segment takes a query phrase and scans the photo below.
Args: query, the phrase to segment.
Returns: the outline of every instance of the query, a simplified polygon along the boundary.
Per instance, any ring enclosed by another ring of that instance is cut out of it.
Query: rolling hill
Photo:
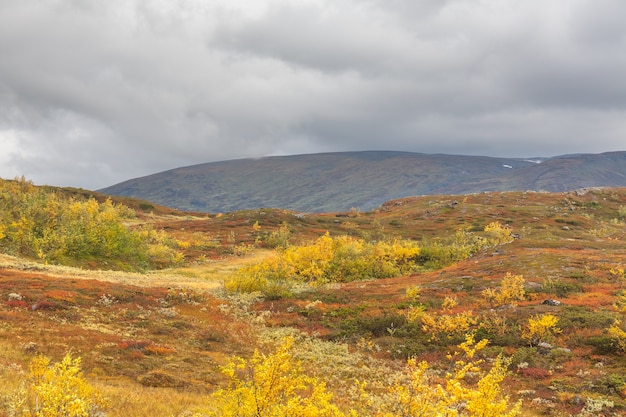
[[[420,374],[406,364],[409,357],[429,366],[425,387],[447,387],[444,380],[458,363],[456,353],[469,332],[488,343],[476,356],[479,362],[460,383],[469,389],[479,387],[478,380],[502,356],[508,368],[501,385],[503,397],[522,404],[520,416],[623,416],[626,409],[626,329],[626,275],[624,271],[624,241],[626,237],[626,188],[589,189],[572,192],[488,192],[475,194],[410,197],[389,201],[368,212],[302,214],[281,209],[246,210],[222,214],[184,213],[160,208],[144,201],[113,199],[132,203],[117,229],[109,227],[101,236],[117,235],[127,227],[136,230],[155,230],[185,256],[169,267],[131,272],[105,253],[92,255],[83,269],[59,264],[44,256],[24,257],[28,237],[41,250],[53,251],[53,241],[40,245],[56,229],[67,235],[62,216],[50,216],[67,202],[76,211],[78,202],[98,197],[105,220],[112,218],[106,196],[79,190],[46,188],[47,201],[39,193],[40,189],[25,182],[4,181],[0,247],[0,415],[15,415],[16,406],[34,408],[37,403],[29,363],[44,355],[56,363],[69,352],[80,358],[83,376],[107,402],[106,416],[222,416],[218,394],[232,387],[227,372],[229,364],[254,357],[256,350],[270,358],[277,344],[290,337],[296,338],[291,353],[306,375],[323,382],[340,410],[354,410],[358,416],[403,415],[392,410],[398,402],[389,388]],[[286,278],[266,267],[278,256],[304,254],[307,266],[320,264],[312,243],[331,240],[345,244],[332,265],[360,271],[356,281],[341,273],[328,283],[305,283],[297,273]],[[358,251],[382,241],[403,252],[406,238],[419,247],[419,254],[406,258],[416,269],[384,278],[374,278]],[[277,297],[274,285],[231,291],[228,284],[247,271],[269,271],[268,282],[294,285]],[[527,335],[532,321],[545,317],[558,320],[553,331],[536,338]],[[494,242],[488,228],[497,223],[507,239]],[[513,277],[524,286],[514,297],[505,291]],[[285,249],[271,244],[285,231],[289,245]],[[49,202],[44,210],[32,210],[34,200]],[[65,259],[70,264],[81,265],[80,259]],[[92,216],[78,216],[88,223]]]
[[[415,195],[466,194],[487,191],[502,191],[525,190],[560,192],[587,187],[626,187],[626,152],[568,155],[549,158],[520,159],[381,151],[368,151],[268,157],[208,163],[179,168],[123,182],[100,190],[107,194],[134,197],[149,200],[162,205],[187,211],[224,212],[265,207],[275,207],[306,212],[325,212],[346,211],[352,208],[367,211],[379,206],[387,200]]]
[[[101,416],[225,416],[224,409],[241,410],[240,387],[258,380],[256,371],[279,359],[280,380],[288,382],[307,380],[327,390],[329,397],[307,388],[300,391],[314,408],[330,398],[339,411],[333,416],[406,416],[397,406],[408,397],[414,403],[450,407],[448,392],[453,389],[471,400],[485,386],[492,395],[481,409],[498,403],[512,413],[484,413],[493,416],[623,416],[626,411],[626,273],[623,254],[626,235],[626,188],[591,188],[559,193],[521,191],[409,197],[391,200],[368,212],[308,213],[266,208],[218,214],[182,212],[125,197],[111,199],[91,191],[36,186],[25,180],[0,180],[0,415],[36,415],[44,382],[63,394],[46,397],[59,402],[72,401],[76,392],[103,396]],[[74,389],[59,375],[59,360],[71,354],[79,363],[83,378],[95,391]],[[52,385],[38,377],[42,362]],[[438,393],[434,404],[423,400],[430,393]],[[255,368],[231,372],[245,362]],[[465,416],[469,407],[455,399]],[[147,263],[134,262],[142,252]]]

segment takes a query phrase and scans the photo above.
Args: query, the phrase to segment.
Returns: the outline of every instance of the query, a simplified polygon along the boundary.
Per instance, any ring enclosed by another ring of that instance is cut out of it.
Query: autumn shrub
[[[390,386],[390,400],[382,404],[376,403],[378,408],[373,415],[388,417],[413,416],[471,416],[494,417],[513,417],[521,414],[521,402],[511,403],[509,397],[504,394],[500,385],[508,373],[507,368],[510,361],[500,356],[495,359],[491,368],[487,371],[480,369],[485,361],[474,356],[488,344],[487,339],[476,342],[473,335],[467,335],[464,341],[458,347],[460,352],[455,358],[451,371],[446,373],[442,381],[438,381],[427,362],[409,359],[405,371],[405,381]]]
[[[493,307],[509,304],[514,305],[519,301],[525,300],[525,291],[524,287],[525,281],[522,275],[512,275],[511,273],[507,272],[505,276],[502,280],[499,288],[488,288],[482,291],[482,295],[487,302]]]
[[[616,319],[607,329],[607,334],[611,339],[614,345],[619,352],[626,352],[626,332],[622,324],[622,320]]]
[[[299,246],[289,246],[283,250],[276,251],[274,255],[259,263],[246,266],[225,281],[225,288],[229,291],[247,292],[260,291],[266,295],[277,297],[282,293],[288,293],[292,286],[302,284],[311,285],[390,277],[408,273],[415,270],[417,266],[415,261],[420,249],[416,244],[410,241],[400,240],[371,243],[349,236],[332,237],[327,233],[311,243]]]
[[[275,296],[277,297],[289,295],[293,283],[291,278],[291,269],[283,260],[279,253],[275,253],[274,255],[269,257],[262,262],[248,265],[240,269],[233,275],[227,278],[224,282],[224,286],[227,291],[231,293],[252,293],[259,292],[270,297]]]
[[[477,316],[478,323],[476,329],[476,336],[490,340],[491,344],[495,346],[519,346],[521,342],[519,335],[519,326],[513,318],[506,317],[503,311],[492,309]]]
[[[431,339],[440,339],[445,338],[450,339],[458,337],[466,334],[477,325],[478,321],[471,311],[468,311],[455,314],[450,314],[432,315],[425,312],[420,318],[422,326],[422,330],[429,335],[430,335]]]
[[[8,406],[9,415],[28,417],[93,417],[103,415],[103,411],[107,406],[106,402],[96,390],[85,380],[80,369],[81,358],[74,358],[68,353],[59,363],[51,363],[49,358],[42,356],[35,357],[31,362],[28,384],[20,388],[10,400]]]
[[[464,230],[460,229],[452,236],[438,240],[422,242],[420,253],[417,259],[418,264],[424,268],[429,270],[442,268],[454,263],[468,258],[474,254],[489,247],[496,246],[501,244],[508,243],[513,240],[510,227],[503,226],[498,222],[492,222],[482,229],[478,228],[477,230],[483,230],[484,235],[477,234],[470,230]]]
[[[291,232],[287,223],[283,222],[278,229],[269,233],[262,230],[257,221],[253,227],[256,237],[255,241],[257,245],[269,248],[279,248],[284,249],[288,247],[291,236]]]
[[[40,259],[46,262],[79,265],[93,263],[105,265],[110,269],[142,269],[158,266],[165,266],[182,262],[181,253],[177,251],[177,244],[163,233],[154,231],[148,226],[132,229],[126,223],[135,217],[134,211],[124,205],[114,204],[109,198],[101,204],[92,198],[70,198],[34,185],[23,179],[12,181],[0,181],[0,249],[6,252]]]
[[[284,244],[278,245],[281,249],[273,256],[259,264],[247,266],[238,271],[225,282],[225,288],[229,291],[247,292],[260,291],[268,296],[279,297],[296,284],[320,284],[392,277],[427,269],[439,268],[469,257],[481,249],[510,241],[510,229],[495,222],[485,226],[485,237],[461,230],[457,231],[453,238],[447,241],[427,242],[420,247],[410,240],[382,240],[375,242],[368,242],[362,239],[349,236],[332,237],[327,233],[311,243],[297,246],[289,246],[286,240],[281,240]],[[275,233],[286,238],[288,229],[285,225]]]
[[[626,269],[623,265],[619,265],[609,269],[609,273],[611,276],[615,278],[622,284],[626,283]]]
[[[522,332],[522,338],[530,342],[531,345],[536,345],[542,342],[547,342],[552,340],[555,335],[561,332],[557,325],[559,318],[551,314],[541,314],[529,318],[527,323]]]
[[[498,222],[490,222],[484,229],[488,241],[492,246],[510,242],[513,241],[512,233],[510,227],[503,225]]]
[[[405,289],[405,297],[409,302],[413,302],[418,300],[421,295],[422,288],[418,285],[411,285]]]
[[[422,243],[421,250],[417,260],[422,267],[427,270],[439,269],[454,263],[468,258],[483,247],[485,242],[484,239],[469,232],[457,231],[453,239],[446,239],[438,241],[427,241]]]
[[[292,350],[294,339],[287,336],[273,354],[265,355],[256,350],[249,360],[234,356],[222,371],[230,380],[229,387],[218,390],[211,395],[209,408],[196,416],[247,417],[302,416],[339,417],[346,415],[333,403],[333,396],[326,388],[326,384],[317,378],[307,375],[303,370],[300,363],[295,359]]]

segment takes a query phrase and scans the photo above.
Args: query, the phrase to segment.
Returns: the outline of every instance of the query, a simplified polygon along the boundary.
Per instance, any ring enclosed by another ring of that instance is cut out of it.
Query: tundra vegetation
[[[379,416],[618,416],[626,413],[626,301],[624,255],[626,189],[603,189],[564,193],[488,193],[465,196],[414,197],[390,202],[371,212],[299,214],[273,208],[222,214],[184,213],[165,210],[150,203],[116,199],[84,191],[38,187],[23,179],[0,183],[0,416]]]
[[[177,251],[177,243],[164,233],[145,225],[134,228],[129,225],[135,216],[134,211],[123,205],[113,203],[109,198],[100,203],[93,198],[82,199],[65,198],[57,193],[36,187],[30,181],[20,180],[0,182],[0,246],[7,253],[29,257],[38,257],[41,261],[65,264],[86,265],[90,264],[108,268],[138,270],[149,268],[170,266],[183,261],[183,254]]]

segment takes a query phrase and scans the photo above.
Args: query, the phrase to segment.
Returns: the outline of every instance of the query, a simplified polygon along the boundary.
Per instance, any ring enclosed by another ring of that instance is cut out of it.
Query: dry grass
[[[4,254],[0,254],[0,268],[28,271],[35,271],[51,277],[58,277],[94,280],[146,287],[187,287],[199,290],[214,290],[220,287],[225,277],[248,264],[258,262],[265,258],[270,252],[266,250],[257,250],[245,256],[224,256],[218,259],[209,259],[181,267],[140,273],[125,272],[121,271],[86,270],[69,266],[49,265],[27,260]]]

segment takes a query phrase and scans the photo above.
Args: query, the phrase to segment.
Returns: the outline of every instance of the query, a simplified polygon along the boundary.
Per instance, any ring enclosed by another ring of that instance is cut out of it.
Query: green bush
[[[101,204],[92,198],[68,198],[58,193],[35,186],[25,179],[12,181],[0,181],[0,249],[8,253],[40,259],[47,262],[75,265],[85,265],[93,263],[117,269],[141,269],[157,266],[169,265],[181,261],[181,255],[175,251],[175,244],[166,234],[157,232],[148,227],[133,230],[125,224],[135,216],[134,211],[124,205],[114,204],[109,198]]]
[[[559,310],[559,326],[564,332],[573,329],[581,329],[585,328],[594,329],[605,329],[613,323],[614,319],[613,314],[602,310],[592,310],[579,306],[565,306]]]
[[[558,278],[548,278],[544,280],[541,288],[543,292],[554,295],[557,297],[567,297],[569,294],[581,292],[583,291],[583,285],[576,283],[566,282]]]

